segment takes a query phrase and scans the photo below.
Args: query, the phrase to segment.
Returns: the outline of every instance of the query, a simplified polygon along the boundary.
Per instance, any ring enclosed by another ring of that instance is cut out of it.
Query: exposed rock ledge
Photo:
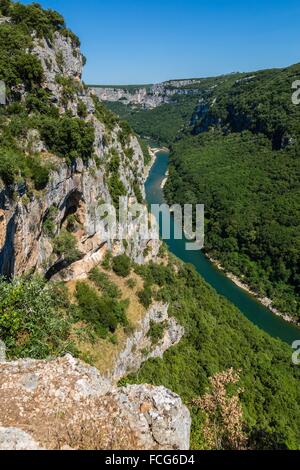
[[[178,396],[163,387],[157,387],[146,385],[136,385],[123,388],[116,388],[95,369],[68,356],[51,361],[22,360],[14,362],[7,362],[0,364],[0,450],[7,449],[27,450],[32,449],[135,449],[139,450],[174,449],[185,450],[189,448],[189,442],[191,419],[188,411]]]
[[[162,358],[164,353],[170,348],[178,344],[184,335],[185,331],[183,327],[177,323],[174,317],[169,317],[168,312],[168,305],[160,302],[154,302],[146,313],[139,326],[127,340],[125,347],[118,357],[114,365],[110,375],[113,382],[116,382],[129,373],[137,372],[143,363],[150,358]],[[155,324],[162,324],[164,327],[164,333],[162,339],[153,345],[149,333],[151,326],[151,321]]]

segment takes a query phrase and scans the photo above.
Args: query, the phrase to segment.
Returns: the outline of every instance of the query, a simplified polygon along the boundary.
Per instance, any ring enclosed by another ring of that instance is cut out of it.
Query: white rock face
[[[71,39],[63,36],[60,33],[56,32],[51,43],[44,38],[39,38],[35,40],[35,44],[33,52],[40,59],[44,72],[44,79],[43,88],[51,92],[53,102],[58,104],[61,100],[63,87],[57,83],[57,78],[61,76],[67,77],[76,81],[79,83],[81,79],[83,66],[83,57],[79,48],[73,46]]]
[[[9,449],[98,449],[134,449],[138,450],[173,449],[185,450],[189,448],[189,442],[191,419],[188,411],[178,396],[163,387],[157,387],[142,385],[115,389],[106,378],[101,377],[97,370],[84,364],[70,356],[50,361],[23,360],[0,365],[0,450]]]
[[[44,70],[44,80],[43,87],[50,92],[54,103],[62,114],[68,110],[76,117],[79,100],[87,105],[87,116],[83,119],[93,125],[95,131],[94,152],[95,157],[85,164],[79,159],[72,166],[68,166],[63,159],[47,154],[45,145],[41,140],[37,130],[31,128],[24,142],[19,142],[25,151],[41,152],[54,167],[47,187],[40,193],[29,191],[24,182],[12,188],[0,184],[0,274],[9,275],[20,275],[30,270],[46,273],[50,277],[60,277],[66,280],[85,277],[88,271],[101,261],[107,249],[114,250],[119,254],[125,251],[124,243],[117,236],[109,239],[103,237],[105,226],[99,208],[100,204],[112,202],[106,172],[107,162],[113,152],[119,155],[120,160],[119,177],[123,184],[132,205],[136,202],[136,187],[144,197],[144,163],[143,154],[136,137],[132,135],[129,140],[130,159],[126,153],[119,137],[121,129],[118,124],[108,132],[111,138],[107,139],[108,131],[105,124],[96,118],[95,107],[90,91],[85,89],[81,81],[83,59],[79,48],[73,46],[71,39],[56,33],[51,44],[45,39],[36,38],[33,52],[40,60]],[[70,266],[66,264],[59,264],[59,259],[53,252],[53,239],[42,229],[49,212],[56,207],[55,223],[56,229],[55,237],[59,234],[68,215],[75,214],[81,225],[75,234],[81,256],[80,260]],[[145,259],[144,253],[147,247],[146,259],[155,259],[161,243],[157,240],[137,238],[134,231],[128,234],[126,253],[136,262],[143,263]],[[58,75],[70,80],[77,86],[77,93],[66,103],[62,101],[63,87],[57,80]]]
[[[153,109],[163,104],[170,103],[175,95],[190,95],[197,94],[199,90],[193,90],[183,89],[184,87],[200,82],[197,80],[176,80],[174,81],[169,81],[153,85],[151,87],[139,88],[131,90],[126,89],[126,85],[122,88],[102,87],[90,87],[93,91],[102,101],[117,102],[134,107],[141,107],[147,109]]]
[[[159,302],[154,302],[146,313],[139,327],[135,331],[127,340],[125,347],[118,357],[114,365],[110,376],[114,382],[118,381],[124,376],[130,373],[137,372],[143,363],[150,358],[162,358],[164,353],[171,347],[179,343],[185,332],[183,327],[176,322],[175,318],[168,316],[168,304],[164,304]],[[163,325],[164,329],[163,337],[158,343],[153,345],[149,334],[151,323]]]
[[[19,451],[42,450],[35,440],[31,438],[31,436],[25,432],[19,429],[11,427],[12,428],[6,428],[0,427],[0,450],[4,450],[9,451],[13,450]]]

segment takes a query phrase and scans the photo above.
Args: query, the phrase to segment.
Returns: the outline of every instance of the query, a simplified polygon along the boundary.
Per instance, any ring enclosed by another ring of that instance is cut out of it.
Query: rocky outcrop
[[[24,360],[0,364],[0,449],[107,449],[135,449],[139,450],[178,449],[184,450],[189,448],[189,438],[191,421],[189,413],[179,397],[163,387],[156,387],[145,385],[136,385],[123,388],[113,388],[109,381],[100,376],[97,370],[76,360],[71,355],[60,359],[49,361]]]
[[[85,88],[81,81],[83,58],[79,49],[73,45],[71,38],[65,37],[56,32],[51,43],[47,39],[35,38],[33,53],[40,59],[44,72],[43,86],[51,95],[53,103],[59,110],[60,114],[67,112],[77,117],[79,101],[85,103],[87,112],[84,120],[93,125],[95,134],[94,147],[94,158],[85,163],[79,159],[70,166],[62,159],[48,153],[45,145],[36,129],[30,129],[26,139],[19,144],[25,151],[41,153],[52,166],[49,183],[43,191],[33,191],[23,182],[11,187],[0,184],[0,273],[8,276],[19,275],[29,271],[46,272],[48,279],[61,274],[61,278],[68,280],[77,276],[81,277],[101,261],[107,249],[120,253],[125,251],[136,262],[143,263],[146,255],[149,259],[157,257],[160,242],[136,237],[134,233],[129,233],[125,243],[118,236],[106,237],[105,222],[99,208],[102,203],[112,203],[112,195],[108,183],[107,164],[113,152],[119,156],[119,177],[127,193],[129,206],[137,202],[137,191],[144,197],[144,163],[143,154],[137,139],[134,135],[129,136],[126,147],[120,138],[121,129],[118,123],[108,130],[105,123],[97,118],[94,101],[91,92]],[[53,251],[53,238],[58,236],[65,227],[70,214],[76,218],[78,223],[74,232],[81,258],[74,263],[63,262]],[[75,90],[73,96],[63,99],[64,85],[58,78],[63,77]],[[44,229],[45,222],[51,216],[54,230],[50,237]],[[23,100],[27,93],[23,89]]]
[[[176,81],[169,81],[141,88],[128,89],[126,86],[117,88],[101,86],[91,88],[101,101],[117,102],[134,107],[141,107],[147,109],[153,109],[163,104],[171,103],[175,95],[195,95],[199,93],[199,90],[195,89],[185,89],[184,87],[191,85],[195,83],[199,83],[199,80],[180,80]]]
[[[140,325],[127,340],[125,347],[116,360],[110,375],[113,381],[116,382],[129,373],[137,372],[143,363],[149,359],[158,357],[162,358],[164,353],[171,347],[179,343],[185,332],[183,327],[178,324],[176,320],[168,315],[168,304],[155,302],[146,313]],[[157,343],[153,343],[150,332],[152,324],[157,325],[161,325],[163,329],[163,334]]]
[[[125,88],[93,87],[92,89],[97,96],[103,101],[117,102],[121,102],[122,104],[134,106],[143,107],[147,109],[152,109],[157,107],[164,103],[168,103],[169,101],[168,97],[162,94],[160,89],[156,89],[153,85],[149,90],[146,88],[138,88],[133,90],[129,90]]]

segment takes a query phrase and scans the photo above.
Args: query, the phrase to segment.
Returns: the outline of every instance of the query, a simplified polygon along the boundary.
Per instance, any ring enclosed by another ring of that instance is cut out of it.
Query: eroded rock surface
[[[69,356],[51,361],[22,360],[0,364],[0,449],[123,449],[188,449],[191,421],[189,413],[179,397],[165,388],[146,385],[136,385],[123,388],[116,388],[95,369],[80,362]]]
[[[107,166],[112,154],[119,156],[119,177],[126,191],[129,207],[137,203],[137,192],[140,198],[145,196],[144,183],[144,160],[142,150],[135,135],[129,135],[126,146],[121,138],[122,130],[118,122],[110,129],[97,117],[92,93],[81,82],[83,59],[80,49],[73,44],[71,39],[56,32],[52,42],[42,38],[35,38],[35,46],[32,52],[40,60],[44,73],[43,88],[49,92],[53,103],[62,115],[67,112],[78,118],[78,104],[82,102],[86,105],[87,115],[82,119],[93,125],[95,136],[93,150],[94,156],[87,163],[79,159],[68,165],[65,160],[49,153],[37,130],[30,129],[26,138],[19,142],[21,149],[30,154],[38,151],[52,166],[49,182],[43,191],[32,191],[24,181],[12,186],[6,186],[0,182],[0,274],[8,276],[21,275],[29,271],[47,273],[49,279],[59,275],[65,280],[84,277],[88,271],[100,262],[105,253],[104,245],[118,254],[125,251],[136,262],[143,263],[146,257],[155,259],[160,245],[160,240],[142,239],[135,236],[135,227],[127,236],[127,244],[123,243],[119,236],[120,223],[115,236],[105,237],[106,228],[100,208],[103,203],[111,204],[113,199],[108,181]],[[59,235],[70,215],[75,216],[79,223],[74,233],[81,256],[74,267],[62,262],[53,250],[53,239]],[[64,86],[59,77],[70,81],[76,91],[67,101],[63,98]],[[51,236],[44,229],[45,220],[55,211],[51,218],[55,228]],[[26,96],[25,87],[20,92],[23,100]]]
[[[184,335],[185,331],[183,327],[179,325],[174,317],[169,317],[168,312],[168,304],[156,302],[149,308],[139,326],[132,335],[128,337],[125,347],[118,357],[111,372],[111,376],[114,381],[118,381],[124,376],[130,373],[137,372],[143,363],[149,359],[158,357],[162,358],[164,353],[170,348],[178,344]],[[154,344],[150,334],[151,323],[163,325],[163,334],[161,339]]]

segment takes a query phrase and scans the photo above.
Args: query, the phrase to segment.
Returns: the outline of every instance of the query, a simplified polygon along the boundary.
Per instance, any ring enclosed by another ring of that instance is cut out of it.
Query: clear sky
[[[210,76],[235,71],[249,71],[265,68],[286,66],[300,61],[300,0],[124,0],[39,0],[43,7],[56,9],[64,15],[68,25],[81,39],[82,49],[88,60],[84,74],[85,82],[91,84],[129,84],[154,83],[173,78],[184,78]],[[22,3],[32,3],[26,0]]]

